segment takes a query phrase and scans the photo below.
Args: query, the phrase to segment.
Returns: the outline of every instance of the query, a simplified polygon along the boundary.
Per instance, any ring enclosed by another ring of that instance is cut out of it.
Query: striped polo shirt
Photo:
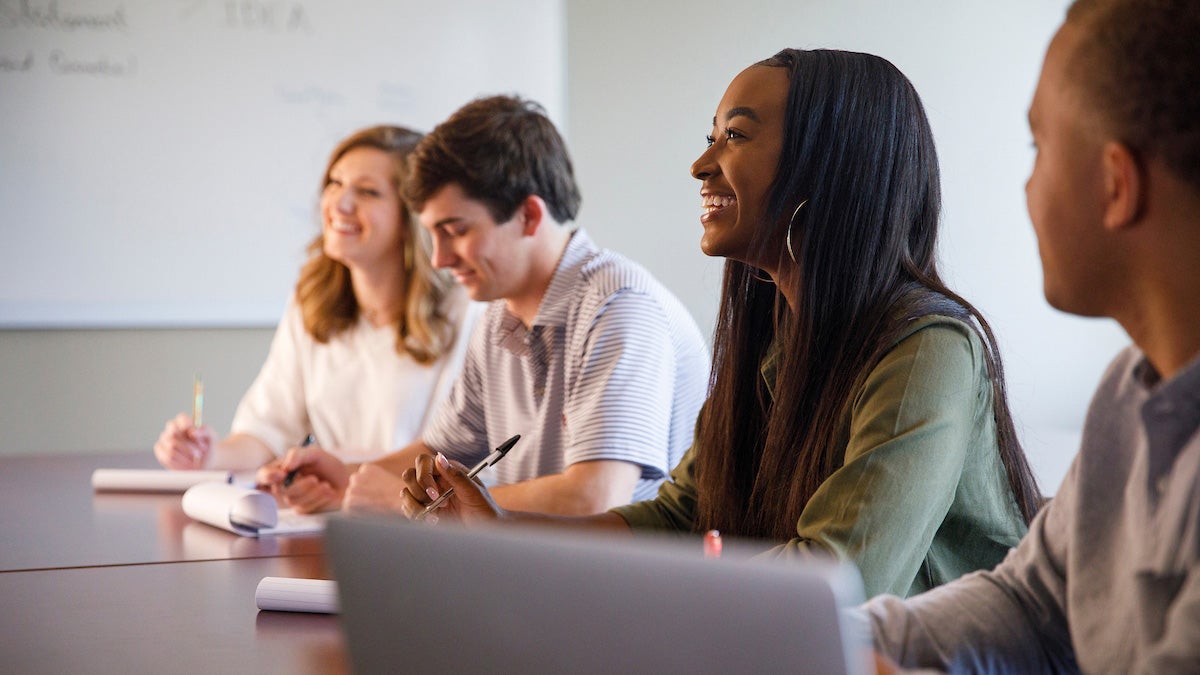
[[[582,229],[573,233],[530,328],[508,311],[504,300],[492,301],[472,334],[462,372],[422,438],[430,448],[470,466],[514,433],[523,437],[505,459],[480,475],[487,484],[502,485],[560,473],[575,462],[616,459],[640,465],[642,472],[633,500],[649,499],[692,442],[695,419],[708,390],[709,357],[704,340],[684,305],[640,266],[618,254],[597,248]]]

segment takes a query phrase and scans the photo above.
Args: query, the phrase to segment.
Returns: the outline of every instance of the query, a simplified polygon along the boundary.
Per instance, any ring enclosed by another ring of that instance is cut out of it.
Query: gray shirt
[[[698,329],[684,306],[643,268],[617,254],[596,247],[581,229],[573,234],[529,328],[507,310],[504,300],[490,303],[468,346],[462,373],[422,439],[432,449],[471,466],[514,433],[523,437],[506,458],[480,477],[490,484],[509,484],[560,472],[577,461],[618,460],[640,465],[642,473],[633,498],[650,498],[690,444],[696,416],[707,390],[709,352]]]
[[[903,664],[973,672],[1200,673],[1200,433],[1200,358],[1169,381],[1162,381],[1140,351],[1131,347],[1116,358],[1102,381],[1089,410],[1080,451],[1055,498],[1036,516],[1028,534],[994,571],[976,573],[906,601],[886,595],[867,604],[877,648]]]

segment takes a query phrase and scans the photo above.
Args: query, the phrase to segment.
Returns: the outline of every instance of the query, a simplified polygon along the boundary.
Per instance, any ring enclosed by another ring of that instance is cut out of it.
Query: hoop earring
[[[785,242],[787,251],[794,264],[798,262],[793,250],[791,240],[791,235],[794,224],[794,220],[802,207],[809,201],[806,199],[799,203],[789,220],[789,224],[787,229]]]
[[[775,284],[775,281],[769,277],[765,278],[760,276],[752,271],[749,271],[749,269],[759,269],[747,266],[749,267],[747,273],[748,275],[760,282],[770,284]]]

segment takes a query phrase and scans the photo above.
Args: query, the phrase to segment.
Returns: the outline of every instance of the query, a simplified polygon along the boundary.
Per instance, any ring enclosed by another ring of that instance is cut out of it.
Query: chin
[[[322,248],[322,253],[328,258],[343,265],[349,266],[349,262],[346,257],[343,251],[336,247],[330,247],[327,245]]]
[[[475,285],[460,284],[470,299],[476,302],[489,302],[496,299],[492,293],[490,293],[485,289]]]
[[[718,244],[714,242],[706,235],[701,238],[700,245],[701,252],[707,256],[712,257],[723,257],[723,255]]]
[[[1066,293],[1060,288],[1044,284],[1043,293],[1048,305],[1057,310],[1072,315],[1084,317],[1100,317],[1105,315],[1087,301],[1086,297],[1080,297],[1076,294]]]

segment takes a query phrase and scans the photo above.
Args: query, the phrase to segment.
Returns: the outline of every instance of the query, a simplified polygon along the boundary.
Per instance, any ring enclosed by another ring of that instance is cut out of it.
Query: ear
[[[1132,150],[1124,144],[1116,141],[1109,141],[1103,149],[1103,165],[1105,197],[1103,224],[1107,229],[1116,230],[1132,226],[1137,223],[1143,211],[1145,198],[1145,184],[1143,168],[1138,158]]]
[[[547,210],[544,200],[540,197],[536,195],[528,195],[521,204],[518,210],[522,221],[522,231],[525,236],[534,236],[547,218]]]

